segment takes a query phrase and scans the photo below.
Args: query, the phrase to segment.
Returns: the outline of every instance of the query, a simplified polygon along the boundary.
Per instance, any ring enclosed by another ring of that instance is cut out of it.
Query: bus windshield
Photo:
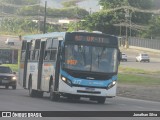
[[[118,72],[117,71],[117,58],[118,50],[115,48],[102,47],[92,46],[79,45],[75,45],[69,44],[71,45],[66,44],[68,45],[65,45],[65,63],[64,67],[67,69],[74,70],[86,71],[93,72],[110,73]]]

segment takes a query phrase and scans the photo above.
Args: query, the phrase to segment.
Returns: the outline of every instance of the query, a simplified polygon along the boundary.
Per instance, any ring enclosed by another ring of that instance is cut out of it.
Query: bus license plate
[[[84,90],[91,91],[95,91],[95,88],[87,88]]]

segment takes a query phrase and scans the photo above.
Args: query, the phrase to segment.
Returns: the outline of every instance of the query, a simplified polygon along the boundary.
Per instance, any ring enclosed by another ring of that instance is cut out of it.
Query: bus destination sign
[[[99,43],[104,43],[109,44],[110,42],[109,38],[100,37],[96,36],[97,37],[93,36],[86,36],[76,35],[74,39],[76,40],[74,41],[78,41],[81,42],[79,41],[84,42]]]

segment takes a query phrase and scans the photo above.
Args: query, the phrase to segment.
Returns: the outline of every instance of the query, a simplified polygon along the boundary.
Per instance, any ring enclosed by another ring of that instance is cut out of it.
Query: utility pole
[[[91,7],[89,13],[91,16],[92,12],[92,8]]]
[[[44,19],[44,23],[43,32],[45,35],[46,31],[46,13],[47,5],[47,1],[45,1],[45,6]]]
[[[41,22],[40,17],[40,2],[42,1],[39,0],[38,15],[37,20],[37,32],[40,33],[40,20]]]
[[[127,27],[128,23],[129,11],[128,9],[125,10],[126,14],[125,12],[126,24],[126,36],[125,47],[128,48],[129,47],[128,42],[128,25]]]
[[[78,4],[76,4],[76,30],[77,32],[79,28],[78,27]]]
[[[132,26],[132,13],[131,11],[129,15],[130,17],[130,38],[131,40],[132,32],[132,28],[131,30]]]

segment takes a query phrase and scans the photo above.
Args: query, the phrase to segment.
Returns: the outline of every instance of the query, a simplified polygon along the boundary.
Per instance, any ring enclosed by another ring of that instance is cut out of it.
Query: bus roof
[[[23,40],[27,40],[27,42],[30,42],[31,40],[38,39],[52,38],[55,37],[62,37],[64,40],[66,33],[71,33],[76,34],[76,33],[80,34],[78,33],[87,34],[95,34],[100,35],[98,34],[104,35],[108,35],[106,34],[101,33],[89,32],[80,32],[74,31],[76,32],[54,32],[43,34],[37,34],[31,35],[23,36]],[[109,35],[108,36],[116,37],[117,36]]]
[[[23,36],[23,40],[27,40],[28,42],[34,39],[41,39],[51,37],[63,37],[64,39],[64,37],[66,33],[67,32],[54,32],[50,33],[42,34],[37,34],[25,36]]]

